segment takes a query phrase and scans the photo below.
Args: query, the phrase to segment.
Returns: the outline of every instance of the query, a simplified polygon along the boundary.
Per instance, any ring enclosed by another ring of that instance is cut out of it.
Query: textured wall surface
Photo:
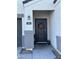
[[[23,42],[23,47],[28,48],[34,48],[34,36],[33,38],[34,34],[33,36],[33,31],[24,31],[24,35]]]
[[[56,36],[61,36],[61,6],[60,1],[59,3],[55,5],[55,11],[51,13],[50,20],[51,18],[50,23],[50,33],[51,43],[57,50],[57,41]]]
[[[24,12],[22,0],[17,0],[17,14],[23,14]]]
[[[61,53],[61,37],[60,36],[56,36],[57,42],[57,48]]]

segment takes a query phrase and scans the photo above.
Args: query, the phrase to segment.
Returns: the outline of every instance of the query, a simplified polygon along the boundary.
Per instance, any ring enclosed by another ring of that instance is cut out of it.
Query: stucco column
[[[33,19],[32,10],[29,10],[25,8],[24,17],[24,22],[23,20],[24,26],[23,24],[24,28],[24,31],[23,29],[24,33],[23,46],[24,48],[29,49],[33,49],[34,47],[34,40],[33,27]]]

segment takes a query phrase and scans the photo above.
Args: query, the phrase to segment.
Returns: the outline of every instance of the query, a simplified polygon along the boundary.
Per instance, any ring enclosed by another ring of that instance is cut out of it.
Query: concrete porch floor
[[[32,53],[20,54],[21,48],[22,47],[17,48],[17,52],[18,56],[17,54],[17,59],[55,59],[56,56],[54,55],[52,51],[52,47],[49,45],[35,45],[35,48],[34,48]]]

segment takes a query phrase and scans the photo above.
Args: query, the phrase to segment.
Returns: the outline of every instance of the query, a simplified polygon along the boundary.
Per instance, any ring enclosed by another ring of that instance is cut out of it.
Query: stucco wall
[[[50,26],[50,29],[47,30],[51,33],[49,34],[48,32],[49,37],[48,35],[49,38],[47,38],[51,40],[51,44],[57,49],[57,41],[56,36],[61,36],[61,30],[60,32],[61,28],[60,30],[61,26],[60,23],[61,25],[61,20],[60,16],[61,18],[60,13],[60,3],[59,1],[57,5],[57,2],[54,8],[53,5],[54,7],[53,2],[52,0],[35,0],[31,2],[30,3],[24,4],[24,19],[22,23],[23,24],[22,27],[23,25],[23,30],[22,34],[24,34],[24,31],[29,31],[27,30],[32,31],[33,31],[33,10],[41,10],[39,11],[43,10],[41,11],[48,10],[54,10],[55,7],[55,11],[50,13],[50,19],[48,16],[44,13],[40,14],[42,13],[38,13],[41,15],[39,17],[46,17],[49,19],[47,20],[51,19],[49,20],[51,21],[47,21],[50,23],[48,27]],[[31,22],[31,24],[29,25],[26,24],[27,22]],[[28,16],[30,16],[30,20],[28,20]],[[34,17],[38,17],[37,15]]]
[[[60,36],[61,38],[61,13],[60,15],[61,11],[60,8],[61,10],[60,6],[61,8],[60,3],[60,2],[56,5],[55,6],[55,11],[51,13],[50,20],[51,18],[50,25],[50,35],[51,43],[57,50],[57,41],[56,36]]]
[[[23,14],[24,12],[22,0],[17,0],[17,14]]]
[[[29,8],[32,10],[52,10],[53,8],[53,0],[34,0],[28,3],[24,4],[24,7]]]
[[[23,30],[22,34],[24,34],[24,30],[33,30],[33,14],[33,10],[53,10],[54,9],[53,6],[53,1],[51,0],[33,0],[35,1],[24,4],[24,21],[21,23],[25,23],[23,25]],[[31,25],[27,25],[26,22],[28,22],[28,18],[26,17],[30,16],[31,17],[29,21],[32,23]]]
[[[24,43],[27,43],[27,44],[24,44],[24,47],[28,48],[28,46],[30,46],[30,48],[33,48],[33,46],[35,46],[30,43],[34,43],[34,39],[31,39],[30,37],[32,37],[33,38],[33,34],[30,34],[31,36],[28,37],[28,34],[27,33],[25,34],[24,32],[26,31],[29,31],[30,32],[31,31],[32,32],[33,31],[33,10],[53,10],[54,8],[53,8],[53,1],[52,0],[35,0],[25,4],[24,4],[24,19],[22,23],[24,24],[22,26],[23,26],[23,29],[22,30],[24,31],[21,33],[24,34],[25,37],[25,39],[24,39]],[[31,24],[30,25],[26,24],[27,22],[31,22]],[[28,16],[30,16],[30,20],[28,20]],[[28,42],[30,42],[29,44]],[[27,39],[27,38],[29,38]],[[27,46],[27,45],[29,45]],[[46,17],[46,16],[45,16]],[[48,17],[48,16],[47,17]],[[31,42],[30,41],[31,41]]]

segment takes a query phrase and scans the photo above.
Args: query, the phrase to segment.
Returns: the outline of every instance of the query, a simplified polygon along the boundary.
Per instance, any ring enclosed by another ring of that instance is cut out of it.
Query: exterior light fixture
[[[28,20],[32,19],[30,18],[32,17],[28,16]]]
[[[31,22],[29,21],[25,23],[28,25],[31,25]],[[27,16],[27,20],[31,20],[31,17],[29,16]]]

